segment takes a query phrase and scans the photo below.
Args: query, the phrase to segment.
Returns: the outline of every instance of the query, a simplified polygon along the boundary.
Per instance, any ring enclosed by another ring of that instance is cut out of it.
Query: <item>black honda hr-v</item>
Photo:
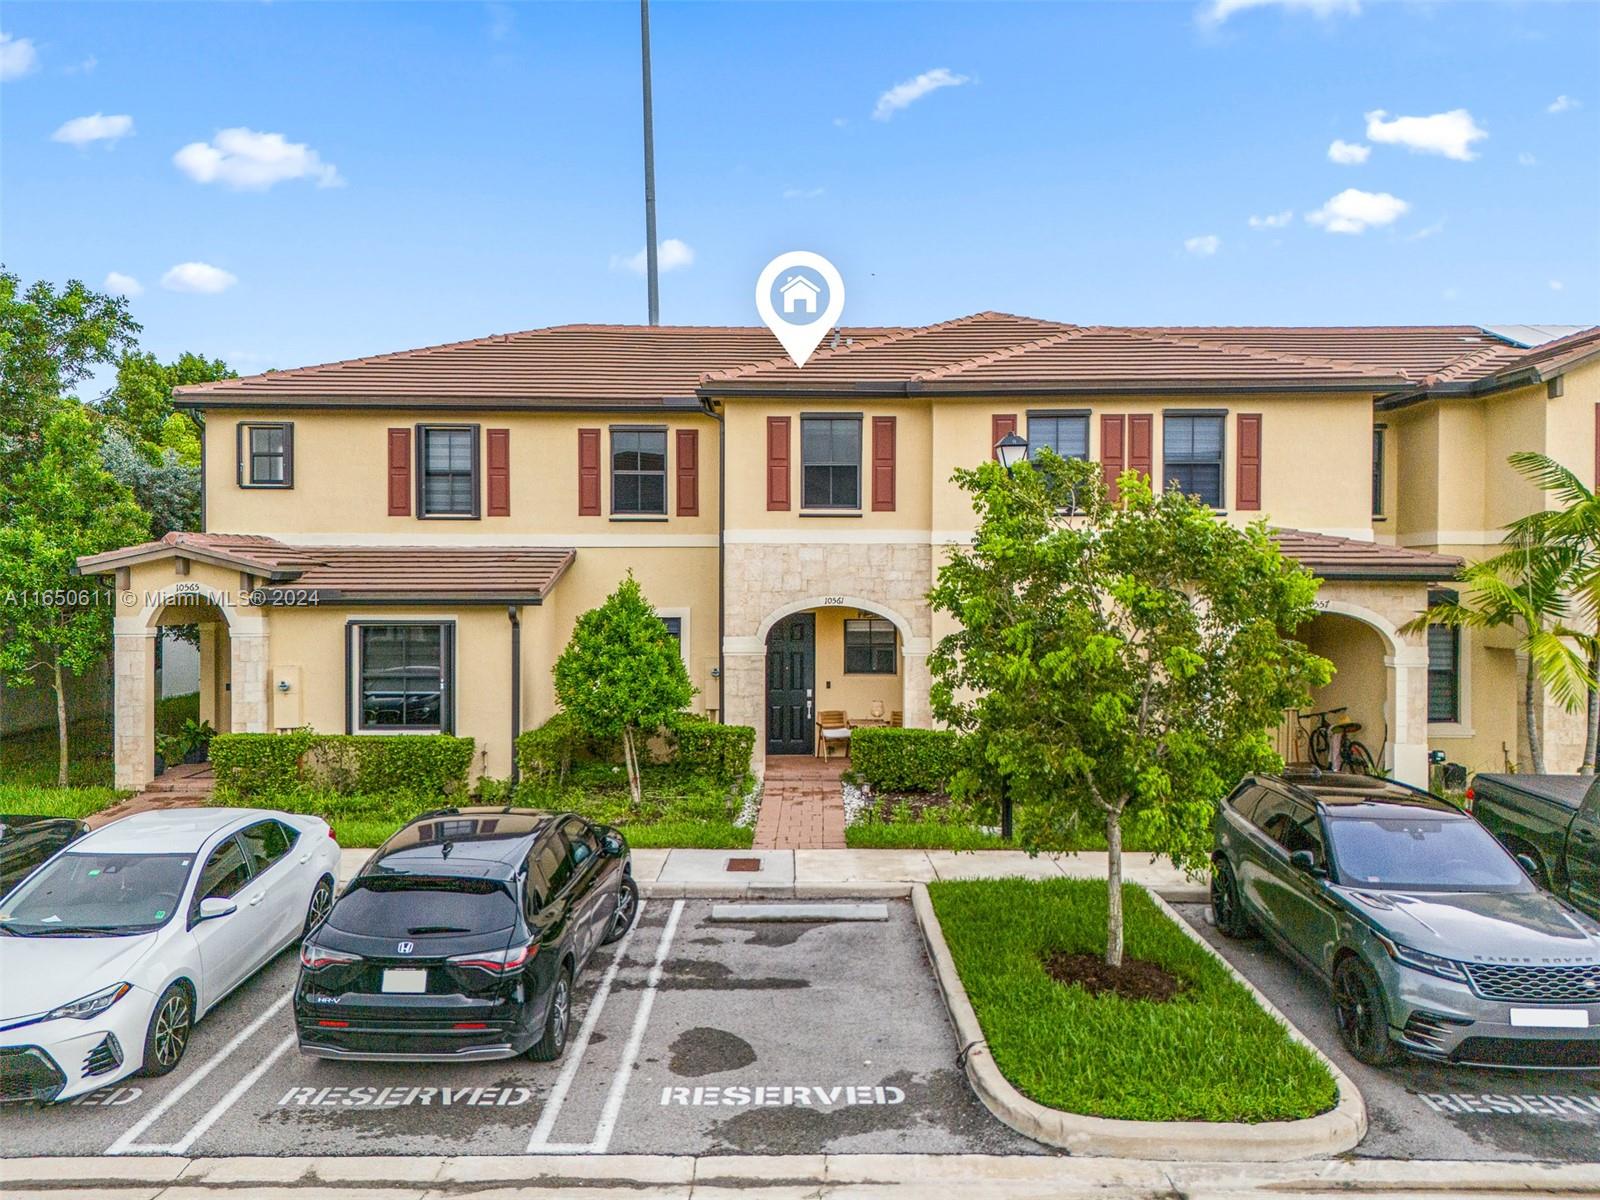
[[[381,845],[303,944],[294,1005],[300,1050],[309,1056],[354,1060],[461,1061],[527,1056],[542,1061],[557,1059],[565,1049],[574,981],[597,946],[620,939],[640,907],[627,844],[620,832],[573,815],[504,807],[468,807],[437,810],[416,818]]]

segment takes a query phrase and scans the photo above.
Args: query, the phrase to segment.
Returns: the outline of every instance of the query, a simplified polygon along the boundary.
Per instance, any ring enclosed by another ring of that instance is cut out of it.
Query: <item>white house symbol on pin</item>
[[[817,310],[816,303],[822,289],[805,276],[796,275],[789,278],[779,289],[783,297],[783,309],[785,313],[803,312],[807,314],[814,314]]]

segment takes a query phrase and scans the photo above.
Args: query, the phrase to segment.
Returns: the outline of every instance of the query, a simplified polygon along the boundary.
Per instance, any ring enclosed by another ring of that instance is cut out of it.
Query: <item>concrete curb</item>
[[[1353,1083],[1163,901],[1153,896],[1158,906],[1248,989],[1262,1006],[1285,1026],[1291,1036],[1313,1050],[1334,1076],[1340,1100],[1331,1111],[1301,1120],[1259,1123],[1182,1121],[1162,1122],[1112,1119],[1071,1113],[1047,1107],[1027,1098],[1002,1075],[991,1055],[981,1026],[962,984],[925,885],[916,884],[911,898],[937,980],[955,1025],[967,1076],[976,1094],[997,1119],[1034,1140],[1077,1154],[1131,1159],[1224,1162],[1278,1162],[1335,1155],[1354,1148],[1367,1133],[1365,1102]]]

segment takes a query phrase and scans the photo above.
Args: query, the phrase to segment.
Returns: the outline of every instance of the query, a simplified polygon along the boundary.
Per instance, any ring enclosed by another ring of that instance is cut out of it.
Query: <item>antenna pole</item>
[[[644,151],[644,178],[648,312],[648,323],[652,326],[659,325],[659,277],[656,214],[650,41],[648,0],[640,0]]]

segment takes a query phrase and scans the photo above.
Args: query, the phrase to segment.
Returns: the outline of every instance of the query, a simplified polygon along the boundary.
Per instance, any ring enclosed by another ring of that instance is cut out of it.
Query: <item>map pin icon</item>
[[[758,279],[755,294],[757,310],[763,321],[778,339],[797,368],[802,368],[823,339],[835,325],[844,308],[845,290],[841,275],[831,262],[819,254],[807,251],[790,251],[775,258],[765,266]]]

